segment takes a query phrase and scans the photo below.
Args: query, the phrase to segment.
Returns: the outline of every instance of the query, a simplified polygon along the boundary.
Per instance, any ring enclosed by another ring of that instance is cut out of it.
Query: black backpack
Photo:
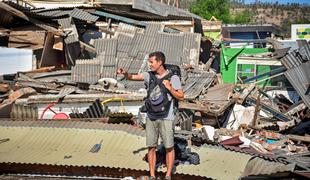
[[[169,112],[172,100],[168,100],[168,93],[170,93],[165,87],[162,82],[164,80],[168,80],[170,81],[172,76],[175,75],[179,76],[181,79],[181,72],[179,67],[175,65],[165,64],[165,68],[169,70],[169,73],[165,76],[163,78],[159,79],[156,77],[154,72],[148,72],[150,77],[148,86],[147,97],[145,101],[145,109],[150,119],[153,120],[167,117]],[[178,107],[178,103],[177,99],[174,98],[172,94],[171,95],[171,96],[174,100],[175,106]],[[155,95],[151,96],[151,93],[155,93]]]

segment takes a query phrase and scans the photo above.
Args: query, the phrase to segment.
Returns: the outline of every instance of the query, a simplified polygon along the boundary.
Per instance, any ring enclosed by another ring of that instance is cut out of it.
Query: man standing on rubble
[[[159,134],[166,149],[166,158],[167,170],[165,179],[171,179],[171,175],[175,157],[174,144],[174,121],[176,117],[177,107],[176,102],[184,99],[184,93],[181,86],[180,77],[174,73],[172,69],[166,68],[165,61],[165,55],[161,52],[154,52],[149,54],[149,58],[148,61],[151,71],[138,74],[130,74],[121,68],[117,70],[117,74],[123,74],[127,79],[134,80],[144,80],[147,87],[147,97],[145,101],[145,105],[147,114],[146,125],[146,144],[148,147],[148,160],[151,179],[155,179],[156,154],[156,150]]]

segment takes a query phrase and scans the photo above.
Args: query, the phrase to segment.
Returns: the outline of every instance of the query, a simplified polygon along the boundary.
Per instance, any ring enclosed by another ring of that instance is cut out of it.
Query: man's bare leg
[[[174,164],[175,156],[175,152],[173,147],[171,148],[166,149],[166,157],[167,169],[166,176],[169,176],[170,178],[172,171],[172,169]]]
[[[149,147],[148,152],[148,160],[149,166],[150,176],[155,177],[155,173],[156,159],[156,147]]]

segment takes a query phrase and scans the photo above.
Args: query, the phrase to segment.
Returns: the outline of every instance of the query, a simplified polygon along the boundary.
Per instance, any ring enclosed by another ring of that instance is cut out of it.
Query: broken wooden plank
[[[14,15],[32,23],[37,26],[43,29],[58,35],[65,36],[65,33],[43,22],[33,18],[29,17],[22,12],[10,6],[3,2],[0,2],[0,8]]]
[[[254,84],[250,84],[248,87],[243,90],[242,94],[238,97],[237,101],[239,104],[243,104],[244,101],[255,88],[257,86]]]
[[[7,93],[5,92],[9,91],[9,85],[7,84],[2,84],[1,82],[0,87],[0,92],[3,93]]]
[[[310,136],[306,136],[292,135],[287,135],[288,138],[292,140],[297,141],[310,142]]]
[[[179,101],[179,108],[182,109],[187,109],[200,111],[204,112],[208,112],[209,111],[208,107],[194,103],[190,103],[181,101],[180,103]]]

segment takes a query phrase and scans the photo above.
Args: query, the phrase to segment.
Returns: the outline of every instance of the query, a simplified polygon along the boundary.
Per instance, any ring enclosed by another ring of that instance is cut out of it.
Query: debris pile
[[[146,115],[138,110],[146,95],[144,82],[127,80],[116,74],[116,70],[121,67],[132,73],[139,73],[147,71],[148,52],[161,51],[166,55],[167,63],[180,66],[185,100],[179,103],[180,112],[176,121],[176,136],[187,142],[178,148],[178,155],[182,161],[192,164],[199,164],[199,156],[194,152],[189,152],[192,156],[185,156],[186,146],[209,147],[246,154],[255,157],[249,162],[243,175],[248,176],[266,173],[256,172],[252,167],[266,163],[278,163],[280,170],[275,168],[267,173],[272,174],[284,171],[309,173],[310,165],[309,149],[310,137],[310,43],[305,41],[299,41],[300,48],[293,50],[281,47],[281,43],[271,39],[266,40],[270,48],[253,54],[246,51],[231,48],[223,42],[219,45],[213,41],[212,52],[201,52],[201,43],[212,42],[196,30],[199,25],[199,17],[180,10],[170,10],[166,16],[145,10],[123,5],[98,4],[92,7],[85,7],[46,9],[25,6],[8,1],[1,1],[0,6],[0,23],[1,54],[0,61],[12,61],[13,66],[1,67],[0,94],[0,116],[4,122],[10,120],[35,121],[39,120],[80,122],[85,121],[100,123],[122,124],[126,123],[143,129]],[[105,147],[100,140],[90,151],[95,154]],[[257,67],[272,64],[277,68],[251,69],[253,64]],[[236,82],[228,83],[226,77],[227,72]],[[10,50],[21,57],[12,57]],[[279,78],[276,83],[268,81]],[[215,54],[221,52],[221,59]],[[214,68],[214,64],[220,64],[220,67]],[[235,71],[231,73],[231,66]],[[23,68],[17,65],[24,64]],[[206,57],[200,56],[207,53]]]

